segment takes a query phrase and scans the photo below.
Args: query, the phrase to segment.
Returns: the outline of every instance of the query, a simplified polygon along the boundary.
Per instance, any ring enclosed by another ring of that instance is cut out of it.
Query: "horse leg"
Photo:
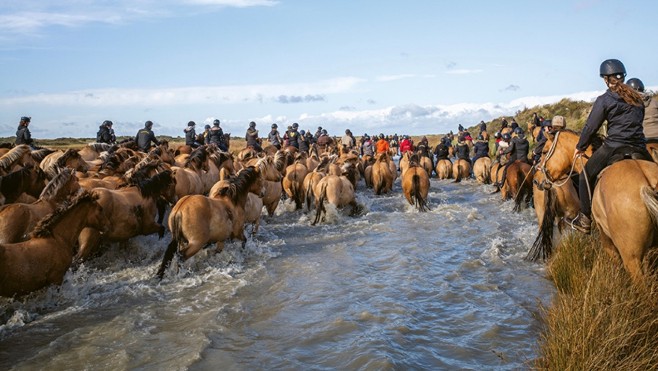
[[[157,223],[162,226],[164,218],[166,210],[166,206],[167,202],[162,198],[158,198],[156,202],[157,209],[158,213],[158,218]],[[162,235],[159,237],[162,238]]]
[[[156,277],[160,280],[162,280],[165,271],[170,265],[178,246],[178,241],[172,238],[172,240],[168,246],[163,257],[161,265],[156,274]]]
[[[82,230],[79,236],[78,241],[79,245],[79,249],[73,261],[77,264],[80,263],[88,258],[91,254],[97,250],[100,245],[101,236],[99,231],[93,228],[86,227]]]

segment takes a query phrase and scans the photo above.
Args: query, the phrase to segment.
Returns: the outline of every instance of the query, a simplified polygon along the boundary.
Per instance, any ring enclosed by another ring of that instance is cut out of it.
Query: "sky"
[[[601,62],[612,57],[623,61],[630,77],[639,77],[650,90],[658,88],[658,49],[654,42],[658,34],[658,1],[555,0],[551,1],[333,0],[0,0],[0,137],[14,136],[20,116],[32,116],[31,133],[37,138],[79,137],[94,138],[101,122],[112,119],[116,135],[135,135],[147,119],[153,121],[155,135],[182,136],[188,121],[196,121],[197,132],[217,118],[232,136],[243,136],[250,121],[255,121],[263,137],[276,122],[280,129],[297,121],[302,129],[315,131],[319,125],[338,136],[348,128],[356,135],[384,133],[417,134],[446,133],[461,124],[467,127],[533,106],[555,102],[565,97],[590,101],[606,89],[598,73]]]

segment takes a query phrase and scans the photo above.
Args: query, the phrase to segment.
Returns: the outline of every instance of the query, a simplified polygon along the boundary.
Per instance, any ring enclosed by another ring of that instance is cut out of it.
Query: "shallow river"
[[[139,237],[122,248],[114,247],[68,276],[60,289],[50,288],[20,300],[0,299],[0,369],[146,369],[169,370],[339,369],[343,370],[474,369],[523,369],[535,356],[541,322],[537,319],[540,303],[547,303],[555,289],[545,278],[544,266],[523,261],[537,231],[532,208],[513,214],[511,202],[502,203],[499,194],[490,195],[493,188],[466,181],[460,184],[432,179],[431,212],[417,213],[403,198],[398,180],[391,195],[376,196],[361,183],[357,199],[364,207],[364,215],[357,217],[330,210],[326,224],[310,227],[311,216],[291,209],[289,204],[280,205],[274,218],[265,217],[260,231],[243,252],[238,244],[231,244],[220,254],[204,251],[177,270],[173,265],[160,284],[153,277],[170,236],[158,242],[157,237]]]

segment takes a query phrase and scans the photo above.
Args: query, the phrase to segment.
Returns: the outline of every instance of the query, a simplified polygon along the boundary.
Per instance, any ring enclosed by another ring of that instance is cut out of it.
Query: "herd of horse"
[[[393,151],[367,157],[338,146],[319,147],[313,144],[307,153],[291,147],[280,150],[268,145],[259,153],[248,147],[236,153],[223,152],[213,145],[172,149],[166,141],[146,153],[138,152],[130,144],[110,145],[95,143],[78,150],[32,149],[25,145],[0,147],[0,244],[0,295],[9,297],[26,294],[52,284],[60,285],[68,269],[115,246],[124,246],[133,236],[157,234],[162,239],[166,231],[164,219],[169,207],[168,226],[171,237],[156,275],[161,280],[177,255],[180,263],[215,244],[215,251],[221,252],[227,240],[240,240],[243,247],[247,240],[246,232],[257,233],[263,212],[272,218],[281,200],[288,199],[295,209],[313,213],[312,226],[325,221],[328,203],[338,209],[349,208],[350,215],[358,215],[362,209],[356,200],[356,190],[365,187],[379,195],[391,192],[398,176],[405,199],[420,212],[429,210],[430,178],[462,180],[471,176],[471,163],[464,160],[439,160],[434,166],[431,159],[419,153],[405,152],[396,164]],[[514,199],[516,211],[532,199],[539,226],[537,237],[527,257],[532,260],[545,259],[552,253],[554,228],[565,229],[564,218],[573,218],[579,211],[578,194],[571,176],[582,172],[592,148],[583,157],[572,157],[579,135],[567,129],[549,135],[540,162],[535,166],[519,161],[509,164],[504,179],[498,162],[487,157],[478,159],[473,166],[472,173],[476,181],[483,184],[494,183],[499,186],[503,200]],[[641,281],[647,272],[646,254],[658,241],[658,165],[654,162],[622,158],[602,172],[596,187],[591,187],[593,216],[603,246],[610,255],[621,260],[634,280]]]

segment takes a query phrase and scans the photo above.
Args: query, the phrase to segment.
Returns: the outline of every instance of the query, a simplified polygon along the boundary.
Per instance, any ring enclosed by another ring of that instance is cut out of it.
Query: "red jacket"
[[[407,151],[413,151],[413,146],[412,142],[408,139],[403,139],[400,143],[400,148],[399,146],[400,153],[403,153]]]

